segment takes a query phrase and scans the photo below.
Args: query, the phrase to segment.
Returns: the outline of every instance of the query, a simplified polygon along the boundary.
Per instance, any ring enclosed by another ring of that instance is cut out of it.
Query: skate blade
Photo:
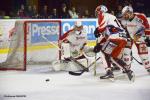
[[[132,84],[135,80],[135,74],[133,72],[132,76],[134,76],[130,79],[129,80]],[[128,78],[129,78],[129,77],[128,76]]]
[[[110,81],[114,82],[116,80],[113,78],[109,78]]]
[[[135,80],[135,75],[133,75],[132,79],[129,81],[134,82]]]
[[[109,78],[101,79],[100,77],[100,80],[107,80],[113,82],[115,82],[115,79],[113,78]]]

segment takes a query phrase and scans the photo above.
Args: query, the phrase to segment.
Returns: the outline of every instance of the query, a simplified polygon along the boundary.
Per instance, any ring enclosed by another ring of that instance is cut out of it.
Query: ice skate
[[[113,73],[115,71],[120,71],[120,68],[116,65],[114,63],[111,65],[113,65],[112,69]]]
[[[101,76],[100,75],[100,79],[111,79],[109,80],[114,81],[114,75],[112,71],[110,70],[108,70],[105,75]]]
[[[147,71],[150,75],[150,68],[147,68]]]
[[[133,71],[131,70],[127,70],[126,72],[128,77],[130,81],[134,82],[135,78],[135,75]]]

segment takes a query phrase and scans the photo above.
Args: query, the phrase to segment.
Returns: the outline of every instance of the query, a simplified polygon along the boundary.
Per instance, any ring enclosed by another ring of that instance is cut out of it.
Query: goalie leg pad
[[[70,48],[70,44],[68,43],[62,43],[61,46],[61,55],[62,59],[67,58],[69,58],[71,56],[70,51],[71,53]]]

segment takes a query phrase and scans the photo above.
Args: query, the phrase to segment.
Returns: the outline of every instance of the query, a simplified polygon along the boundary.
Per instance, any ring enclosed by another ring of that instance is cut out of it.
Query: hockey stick
[[[69,59],[77,64],[84,69],[86,68],[86,67],[74,58],[72,57],[70,57],[66,59]]]
[[[84,69],[87,68],[79,62],[74,58],[72,57],[68,57],[70,58],[66,58],[68,59],[75,62],[76,63]],[[42,37],[43,38],[51,44],[61,51],[61,48],[52,42],[47,39],[43,34]]]
[[[81,66],[83,70],[80,70],[79,73],[75,72],[69,71],[69,74],[74,75],[80,75],[86,71],[88,72],[89,69],[88,68],[88,67],[86,67],[79,62],[74,58],[72,57],[68,57],[70,58],[66,58],[74,62],[80,66],[80,68]],[[55,44],[47,39],[44,35],[41,36],[47,41],[58,49],[61,50],[60,47]],[[90,65],[89,67],[93,66],[92,65],[96,63],[96,61],[100,59],[100,56],[98,59],[91,64]]]
[[[143,65],[143,63],[139,61],[133,56],[132,57],[135,61],[141,65]]]
[[[134,82],[135,78],[135,73],[134,75],[133,71],[131,75],[131,71],[127,70],[127,68],[125,68],[125,67],[121,65],[117,62],[111,57],[111,61],[115,64],[120,68],[122,69],[123,68],[128,77],[130,81]]]
[[[48,42],[58,49],[61,50],[59,46],[50,41],[43,35],[42,34],[42,38],[43,38]]]
[[[95,63],[94,70],[94,76],[96,76],[96,63],[97,53],[95,53],[95,60],[94,65]],[[96,46],[98,42],[98,41],[97,37],[96,40]]]
[[[70,76],[71,75],[80,76],[81,75],[85,72],[88,72],[90,67],[94,65],[97,60],[98,61],[101,57],[100,57],[96,59],[96,61],[94,61],[87,67],[84,66],[83,70],[75,71],[77,72],[69,71]]]

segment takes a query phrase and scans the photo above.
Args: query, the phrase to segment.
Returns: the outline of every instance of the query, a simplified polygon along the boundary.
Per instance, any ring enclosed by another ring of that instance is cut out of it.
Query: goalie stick
[[[90,67],[96,63],[96,62],[97,61],[101,58],[100,56],[98,59],[97,57],[96,61],[93,61],[88,67],[86,67],[80,63],[75,59],[70,59],[74,61],[75,61],[75,62],[80,64],[82,66],[83,70],[75,71],[77,72],[69,71],[70,76],[71,75],[80,76],[81,75],[85,72],[88,72]],[[83,68],[83,66],[84,66],[84,67]]]
[[[83,70],[79,71],[81,72],[79,73],[69,71],[69,74],[74,75],[79,74],[77,75],[81,74],[80,75],[86,71],[88,72],[89,68],[88,70],[88,67],[87,67],[86,67],[79,62],[74,58],[72,57],[68,57],[70,58],[66,58],[68,59],[75,62],[77,64],[81,67],[82,67]],[[55,47],[60,51],[61,51],[61,48],[52,42],[47,39],[44,35],[42,35],[43,39],[44,39],[54,46]],[[94,61],[89,67],[93,66],[92,65],[96,63],[96,61]],[[99,60],[101,58],[99,57],[97,60]],[[85,55],[84,52],[83,55]]]
[[[52,45],[58,49],[61,50],[59,46],[50,41],[43,35],[42,36],[43,40],[44,39]]]

